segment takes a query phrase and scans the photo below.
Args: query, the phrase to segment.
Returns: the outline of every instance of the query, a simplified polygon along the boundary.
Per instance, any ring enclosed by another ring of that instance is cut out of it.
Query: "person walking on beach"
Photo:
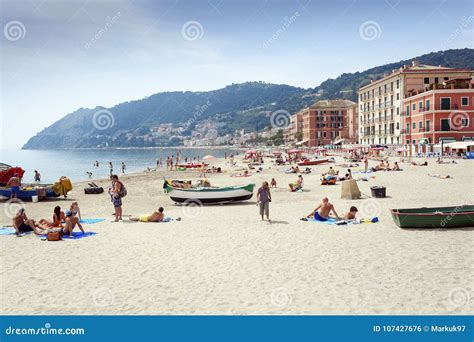
[[[18,174],[16,172],[13,177],[10,178],[6,185],[7,189],[9,186],[11,190],[11,195],[10,199],[12,203],[16,202],[17,199],[17,195],[20,189],[21,183],[21,179],[20,179]]]
[[[34,178],[35,182],[40,182],[41,180],[41,175],[36,169],[34,172]]]
[[[365,155],[364,160],[364,167],[365,173],[367,173],[368,167],[368,159],[367,155]]]
[[[125,175],[126,166],[124,162],[122,160],[121,165],[122,174]]]
[[[262,186],[258,189],[257,196],[257,201],[259,206],[262,222],[264,219],[264,214],[270,223],[271,221],[269,217],[269,204],[271,201],[271,195],[270,191],[269,184],[267,181],[263,181]]]
[[[109,166],[110,176],[114,175],[113,174],[113,166],[112,162],[109,162]]]
[[[117,222],[122,219],[122,198],[126,196],[126,192],[124,184],[120,181],[117,175],[112,175],[111,177],[112,185],[110,189],[109,187],[109,193],[111,197],[111,202],[113,203],[115,210],[115,222]]]

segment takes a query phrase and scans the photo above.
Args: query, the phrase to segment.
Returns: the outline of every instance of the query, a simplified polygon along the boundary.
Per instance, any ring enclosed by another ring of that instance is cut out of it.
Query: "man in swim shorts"
[[[327,197],[323,198],[321,203],[306,217],[311,218],[309,217],[316,219],[314,220],[323,221],[327,221],[330,217],[330,213],[332,212],[339,221],[340,218],[334,208],[333,204],[330,203]]]
[[[147,222],[159,222],[163,221],[164,217],[164,208],[159,206],[158,211],[153,212],[151,215],[143,215],[136,217],[131,216],[128,218],[132,221]]]
[[[25,210],[24,208],[20,208],[17,214],[12,218],[13,227],[16,231],[16,234],[19,235],[22,233],[29,232],[33,232],[38,235],[43,234],[48,231],[40,228],[35,224],[34,220],[29,219],[26,215]]]
[[[13,177],[11,177],[6,185],[6,187],[10,187],[11,189],[11,198],[10,198],[12,203],[16,201],[21,184],[21,181],[18,174],[16,172]]]

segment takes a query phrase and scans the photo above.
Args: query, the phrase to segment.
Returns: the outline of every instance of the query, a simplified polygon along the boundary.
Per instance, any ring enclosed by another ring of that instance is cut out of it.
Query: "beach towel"
[[[72,236],[67,235],[63,235],[62,238],[63,239],[69,239],[73,240],[80,239],[98,234],[94,232],[87,232],[83,233],[81,232],[74,232],[73,231]],[[47,238],[47,234],[43,235],[40,235],[40,237],[45,238]]]
[[[82,224],[93,224],[98,223],[104,221],[105,221],[105,219],[99,218],[84,218],[80,220],[81,225]]]
[[[15,234],[16,231],[15,230],[13,227],[1,227],[0,230],[0,235],[8,235]]]
[[[162,221],[156,222],[150,222],[153,223],[166,223],[171,222],[176,220],[170,217],[165,217]]]
[[[349,225],[355,224],[368,223],[374,223],[379,222],[378,217],[368,218],[357,220],[341,220],[339,221],[334,218],[330,217],[326,221],[322,221],[316,220],[313,218],[307,218],[307,220],[305,221],[312,222],[321,223],[323,224],[339,226],[345,227]]]

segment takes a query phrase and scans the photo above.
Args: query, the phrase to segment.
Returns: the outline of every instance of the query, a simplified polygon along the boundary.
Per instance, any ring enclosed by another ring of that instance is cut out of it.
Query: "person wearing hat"
[[[85,232],[82,226],[79,221],[78,217],[73,215],[73,213],[69,210],[68,209],[65,213],[66,217],[65,222],[66,222],[65,226],[62,230],[63,234],[71,236],[76,225],[77,225],[82,232],[82,233],[86,233]]]

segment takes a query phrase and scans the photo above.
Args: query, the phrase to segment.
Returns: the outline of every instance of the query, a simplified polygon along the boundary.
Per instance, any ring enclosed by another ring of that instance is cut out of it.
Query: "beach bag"
[[[47,236],[47,240],[50,241],[58,241],[62,240],[61,232],[59,231],[50,231],[52,232],[48,232]]]
[[[119,193],[118,192],[119,197],[123,198],[123,197],[127,196],[127,192],[126,188],[122,182],[120,182],[121,186]]]
[[[84,188],[85,195],[86,194],[100,194],[104,192],[104,191],[103,187],[92,187],[88,188]]]

